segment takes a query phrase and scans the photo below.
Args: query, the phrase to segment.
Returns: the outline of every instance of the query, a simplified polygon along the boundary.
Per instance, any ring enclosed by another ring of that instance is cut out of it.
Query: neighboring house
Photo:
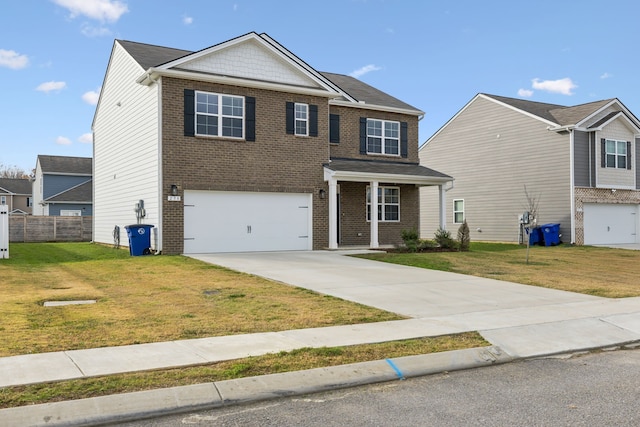
[[[560,224],[561,241],[565,243],[598,244],[638,243],[638,209],[640,201],[640,170],[639,165],[640,121],[617,99],[608,99],[575,106],[563,106],[483,94],[478,94],[426,142],[420,149],[420,161],[436,168],[444,168],[455,177],[455,186],[446,193],[446,202],[451,208],[446,227],[454,231],[465,218],[468,222],[472,240],[519,241],[519,216],[530,209],[526,194],[538,204],[538,224]],[[425,190],[421,193],[421,235],[430,235],[438,226],[437,211],[433,205],[439,201],[433,191]]]
[[[419,227],[419,186],[432,185],[443,189],[452,178],[418,164],[418,121],[425,113],[350,76],[318,72],[266,34],[251,33],[196,52],[118,40],[114,42],[93,124],[94,142],[94,241],[112,243],[114,230],[139,221],[154,226],[153,248],[166,254],[216,252],[323,249],[349,245],[377,246],[401,243],[401,230]],[[371,188],[378,197],[368,198]]]
[[[48,216],[89,216],[93,215],[92,186],[92,158],[40,155],[37,159],[35,178],[33,185],[33,215]]]
[[[0,204],[9,206],[8,207],[9,214],[31,214],[32,210],[32,203],[33,199],[32,192],[32,182],[28,179],[0,178]]]

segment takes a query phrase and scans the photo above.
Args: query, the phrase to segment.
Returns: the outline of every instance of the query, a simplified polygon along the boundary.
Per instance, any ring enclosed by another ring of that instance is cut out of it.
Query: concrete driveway
[[[346,256],[358,252],[354,251],[298,251],[288,252],[199,254],[189,256],[199,260],[325,294],[415,318],[458,315],[516,309],[534,309],[539,312],[553,311],[560,305],[566,306],[575,303],[595,302],[603,298],[458,274],[398,265]]]

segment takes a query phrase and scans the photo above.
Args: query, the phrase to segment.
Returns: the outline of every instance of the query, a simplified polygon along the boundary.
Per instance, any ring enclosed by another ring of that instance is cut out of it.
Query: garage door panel
[[[207,191],[185,191],[184,228],[184,253],[191,253],[296,250],[311,250],[311,235],[310,194],[290,193],[217,192]]]
[[[596,245],[636,243],[637,221],[637,216],[638,205],[632,204],[584,204],[583,211],[584,235],[584,243]]]

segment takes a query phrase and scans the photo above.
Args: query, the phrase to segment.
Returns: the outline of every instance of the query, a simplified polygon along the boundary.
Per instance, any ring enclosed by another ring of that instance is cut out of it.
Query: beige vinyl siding
[[[470,228],[472,240],[504,241],[517,242],[519,228],[518,217],[528,207],[524,190],[525,183],[529,194],[539,196],[539,223],[561,223],[561,233],[570,236],[570,186],[569,137],[567,133],[561,134],[547,130],[549,124],[480,96],[469,104],[420,150],[420,164],[434,169],[445,171],[455,179],[455,187],[446,193],[447,227],[454,236],[459,226],[453,223],[453,199],[464,199],[466,219]],[[438,196],[436,188],[421,188],[421,225],[420,230],[422,238],[432,238],[438,226]]]
[[[619,118],[608,124],[602,131],[597,132],[598,161],[597,166],[598,175],[597,182],[597,187],[628,188],[635,188],[635,174],[634,169],[636,166],[633,161],[635,157],[635,144],[631,144],[631,153],[627,153],[632,162],[632,169],[606,168],[602,168],[602,157],[601,139],[610,139],[622,141],[634,141],[634,131],[629,127],[624,119]]]
[[[143,223],[159,226],[159,162],[158,143],[159,139],[158,96],[159,87],[157,83],[149,86],[137,84],[136,80],[144,71],[116,41],[105,79],[94,123],[94,240],[103,243],[112,243],[114,226],[120,226],[121,242],[125,247],[128,243],[124,226],[136,223],[135,204],[140,200],[144,200],[146,214]]]

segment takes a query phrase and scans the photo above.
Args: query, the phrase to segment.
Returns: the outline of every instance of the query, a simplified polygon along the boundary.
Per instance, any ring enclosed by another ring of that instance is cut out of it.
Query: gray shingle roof
[[[8,193],[22,195],[32,195],[32,185],[31,180],[27,179],[0,178],[0,193]]]
[[[444,178],[453,179],[450,176],[426,167],[413,163],[405,163],[386,161],[360,160],[336,158],[332,158],[330,163],[323,165],[328,169],[341,172],[353,172],[377,174],[386,174],[436,178]]]
[[[70,189],[46,199],[47,202],[73,202],[92,203],[93,198],[92,197],[92,180],[88,180],[88,181],[71,188]]]
[[[44,173],[71,174],[76,175],[85,175],[92,176],[92,158],[78,157],[55,156],[47,155],[39,155],[38,158],[41,168]]]
[[[484,95],[531,114],[535,115],[551,122],[558,123],[555,117],[549,111],[568,108],[565,106],[554,104],[543,103],[520,99],[506,97],[487,94],[482,94]]]
[[[320,74],[354,98],[359,101],[363,101],[367,104],[395,108],[417,111],[421,111],[420,110],[357,79],[346,75],[326,72],[320,72]],[[194,51],[183,50],[129,41],[123,40],[117,40],[120,44],[144,70],[167,63],[182,57],[195,53]]]

